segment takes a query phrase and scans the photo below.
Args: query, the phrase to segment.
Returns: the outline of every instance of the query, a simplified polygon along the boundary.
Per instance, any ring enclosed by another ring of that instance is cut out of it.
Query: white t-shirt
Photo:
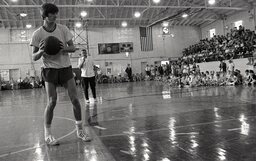
[[[47,31],[42,27],[38,28],[37,30],[33,32],[32,38],[30,44],[30,46],[34,46],[39,48],[39,46],[40,42],[50,36],[53,36],[57,38],[62,42],[64,46],[67,46],[67,42],[71,40],[72,40],[73,36],[69,30],[66,26],[60,24],[56,24],[56,28],[53,32],[49,32]],[[63,68],[71,66],[71,64],[70,59],[68,54],[61,54],[59,53],[55,55],[50,55],[44,54],[42,57],[43,63],[43,67],[46,68]]]
[[[228,66],[228,70],[230,71],[234,71],[234,68],[235,66],[233,62],[231,63],[229,63]]]
[[[82,67],[81,68],[81,77],[91,77],[95,76],[94,67],[94,63],[91,57],[92,56],[87,56],[87,58],[86,58],[84,63]],[[78,67],[83,61],[83,57],[80,57],[78,60]]]

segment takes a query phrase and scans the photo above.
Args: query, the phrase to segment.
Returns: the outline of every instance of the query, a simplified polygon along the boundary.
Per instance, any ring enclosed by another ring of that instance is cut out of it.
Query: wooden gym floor
[[[85,105],[82,89],[78,86],[79,96],[83,109],[83,120],[94,141],[90,143],[84,143],[76,138],[72,107],[66,92],[63,88],[58,88],[58,101],[53,122],[53,134],[60,139],[60,145],[51,147],[44,144],[43,137],[43,112],[46,105],[46,95],[44,89],[0,91],[0,161],[7,161],[111,161],[219,161],[223,160],[234,161],[256,161],[256,87],[211,87],[185,88],[181,89],[168,87],[159,82],[132,82],[134,83],[111,84],[101,84],[97,86],[98,104]]]

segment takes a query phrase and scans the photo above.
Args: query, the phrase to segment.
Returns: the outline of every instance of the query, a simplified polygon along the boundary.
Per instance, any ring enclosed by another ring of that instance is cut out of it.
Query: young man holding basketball
[[[45,138],[46,144],[51,145],[57,145],[58,141],[54,138],[51,132],[51,126],[53,117],[54,109],[56,105],[57,99],[57,93],[56,88],[58,84],[62,85],[68,90],[68,94],[73,105],[73,110],[76,121],[77,137],[85,141],[92,141],[88,134],[84,130],[82,125],[81,110],[81,106],[78,97],[70,60],[68,53],[77,51],[73,43],[72,38],[73,36],[67,27],[63,25],[55,23],[59,9],[55,4],[48,3],[44,3],[41,8],[41,13],[43,20],[43,25],[34,32],[30,44],[33,49],[33,60],[36,61],[42,58],[43,64],[42,76],[45,83],[45,87],[48,99],[48,103],[45,109],[44,116],[44,126]],[[53,36],[59,39],[61,42],[62,49],[55,55],[48,55],[44,50],[44,41],[48,36]]]

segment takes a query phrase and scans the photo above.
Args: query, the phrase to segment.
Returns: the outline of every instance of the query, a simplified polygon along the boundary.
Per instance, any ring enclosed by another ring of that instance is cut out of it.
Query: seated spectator
[[[190,63],[197,62],[195,63],[214,61],[222,59],[228,60],[231,58],[235,58],[233,59],[239,58],[250,57],[252,56],[252,52],[256,46],[256,33],[247,29],[245,31],[244,27],[240,26],[239,29],[235,28],[232,28],[230,33],[227,33],[227,35],[221,35],[223,36],[216,35],[215,34],[213,38],[200,40],[200,42],[196,44],[192,45],[187,48],[186,47],[183,51],[183,58],[182,56],[183,61],[186,61]]]
[[[245,75],[243,79],[244,85],[249,85],[250,81],[250,75],[249,70],[245,70]]]
[[[250,76],[248,81],[248,85],[255,85],[256,81],[256,75],[255,75],[253,70],[249,70]]]

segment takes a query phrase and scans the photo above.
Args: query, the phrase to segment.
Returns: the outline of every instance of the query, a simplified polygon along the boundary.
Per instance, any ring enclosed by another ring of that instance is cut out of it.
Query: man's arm
[[[63,48],[62,51],[64,53],[72,53],[76,51],[77,50],[74,45],[72,39],[68,41],[67,44],[68,46]]]
[[[44,50],[40,49],[37,47],[33,46],[32,49],[33,54],[32,57],[34,61],[36,61],[40,59],[43,55],[45,53]]]
[[[78,67],[80,70],[83,66],[85,61],[84,56],[81,60],[81,58],[79,58],[78,63]]]

